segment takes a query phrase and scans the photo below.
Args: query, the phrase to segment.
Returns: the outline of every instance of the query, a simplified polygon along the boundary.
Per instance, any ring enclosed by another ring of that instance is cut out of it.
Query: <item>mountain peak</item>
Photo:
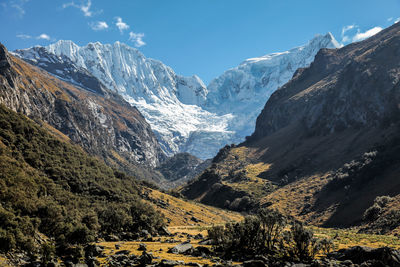
[[[0,69],[6,69],[10,67],[10,61],[8,56],[8,52],[5,46],[1,43],[0,44]]]

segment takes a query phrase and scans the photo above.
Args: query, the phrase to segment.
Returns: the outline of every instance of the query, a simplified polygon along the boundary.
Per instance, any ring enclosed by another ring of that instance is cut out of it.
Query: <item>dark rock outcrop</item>
[[[357,246],[350,248],[346,249],[342,249],[329,255],[329,258],[338,260],[343,261],[350,261],[355,264],[366,264],[366,266],[385,266],[400,267],[400,252],[391,248],[385,247],[374,249],[367,247],[363,247]]]
[[[156,169],[163,174],[163,176],[168,180],[168,184],[175,187],[183,184],[193,179],[197,176],[209,166],[211,160],[206,160],[204,161],[188,153],[179,153],[167,159]]]

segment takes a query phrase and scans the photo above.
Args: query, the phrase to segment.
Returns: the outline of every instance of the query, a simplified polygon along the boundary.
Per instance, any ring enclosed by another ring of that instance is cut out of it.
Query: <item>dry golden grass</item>
[[[169,226],[186,226],[195,225],[200,226],[224,223],[234,221],[239,221],[243,219],[243,216],[238,213],[224,210],[217,208],[204,205],[196,202],[179,199],[156,190],[148,189],[150,199],[161,200],[168,204],[168,206],[164,208],[149,201],[149,203],[163,214],[169,221]],[[199,222],[195,222],[190,218],[194,217],[199,220]]]
[[[207,237],[207,228],[211,227],[211,225],[201,227],[197,226],[189,226],[186,225],[182,226],[173,226],[168,228],[171,233],[176,235],[171,238],[178,241],[173,243],[164,243],[165,240],[172,239],[169,237],[161,237],[156,242],[101,242],[97,244],[105,247],[104,255],[112,255],[121,250],[128,250],[132,254],[139,256],[143,253],[138,250],[140,243],[146,244],[146,252],[151,253],[155,257],[154,261],[159,262],[164,259],[170,260],[181,261],[185,263],[193,262],[194,263],[213,265],[213,263],[210,258],[193,257],[189,255],[185,255],[168,253],[168,249],[173,247],[187,240],[187,234],[193,235],[201,234],[205,237]],[[98,258],[102,266],[107,264],[107,258]],[[192,240],[189,242],[195,247],[199,246],[199,240]],[[114,248],[116,244],[120,245],[119,251]],[[211,249],[211,246],[207,245],[200,245],[207,247]],[[236,261],[234,264],[238,264]]]
[[[207,264],[213,264],[209,259],[199,257],[195,257],[188,255],[176,254],[168,253],[168,249],[173,247],[178,244],[186,240],[184,238],[180,238],[174,237],[175,240],[180,241],[173,243],[164,243],[159,241],[155,242],[103,242],[98,244],[105,247],[104,253],[107,255],[111,255],[115,254],[118,250],[114,249],[116,244],[120,245],[120,250],[127,250],[136,256],[140,256],[143,252],[138,250],[139,244],[143,243],[146,244],[146,252],[151,253],[155,257],[154,261],[159,262],[163,259],[173,260],[178,261],[182,261],[185,263],[194,262],[192,263]],[[99,260],[101,264],[106,264],[106,258],[100,258]],[[199,246],[197,241],[192,240],[191,244],[195,247]],[[169,238],[164,237],[160,240],[163,241]]]
[[[261,162],[254,164],[250,164],[245,167],[246,173],[247,171],[247,176],[252,179],[259,179],[258,175],[259,176],[262,173],[268,171],[272,165]]]
[[[115,150],[110,150],[111,153],[114,158],[120,162],[124,164],[129,164],[129,162],[125,159],[120,156]]]
[[[207,235],[207,230],[211,225],[207,226],[178,226],[168,227],[169,231],[174,234],[177,234],[172,238],[178,242],[172,243],[163,243],[170,237],[162,237],[155,242],[103,242],[97,244],[104,246],[106,255],[112,255],[116,253],[115,244],[122,246],[118,250],[127,250],[138,257],[142,252],[138,250],[140,243],[146,244],[148,252],[152,253],[156,257],[155,261],[158,262],[164,259],[182,261],[186,263],[190,262],[194,262],[202,264],[211,264],[210,259],[206,259],[190,256],[167,253],[168,249],[188,239],[186,234],[195,235],[201,233],[205,238]],[[334,250],[358,246],[365,246],[373,248],[377,248],[385,246],[400,249],[400,239],[392,235],[382,235],[360,234],[356,233],[356,230],[350,229],[337,229],[313,227],[310,227],[317,238],[328,238],[333,240],[334,244]],[[198,246],[198,240],[190,240],[194,247]],[[99,258],[103,266],[106,262],[106,258]]]
[[[9,267],[11,266],[8,261],[4,256],[0,256],[0,267]]]
[[[300,215],[300,214],[305,204],[313,204],[315,200],[314,197],[315,192],[319,191],[327,183],[327,179],[328,174],[321,174],[307,177],[289,184],[280,188],[261,199],[261,204],[272,203],[270,208],[277,209],[284,214],[293,216],[301,220],[310,222],[312,220],[312,224],[319,225],[326,221],[334,211],[334,209],[327,209],[323,214],[319,214],[315,220],[310,218],[315,214],[311,213]]]
[[[364,246],[374,248],[385,247],[383,246],[391,247],[395,249],[400,249],[400,239],[393,235],[381,235],[365,234],[357,233],[357,229],[334,229],[328,228],[310,227],[314,232],[316,237],[321,238],[328,238],[333,240],[336,249],[340,249],[352,247],[357,246]]]
[[[227,185],[237,190],[242,190],[250,193],[252,197],[256,199],[260,199],[266,195],[268,191],[263,189],[271,185],[271,183],[267,180],[260,178],[259,175],[264,172],[268,170],[271,166],[271,164],[267,164],[261,162],[256,164],[249,164],[244,167],[246,179],[245,180],[236,182],[224,181],[223,184]]]
[[[29,90],[35,86],[36,88],[50,92],[54,95],[57,95],[58,98],[70,102],[71,100],[69,96],[61,89],[64,87],[69,88],[73,88],[72,86],[55,78],[44,71],[36,67],[32,66],[17,58],[11,57],[13,64],[13,69],[20,75],[19,78],[20,83],[18,87],[25,90]]]
[[[54,136],[58,139],[64,142],[71,143],[71,142],[70,138],[52,126],[47,123],[48,122],[40,121],[40,125],[45,128]]]

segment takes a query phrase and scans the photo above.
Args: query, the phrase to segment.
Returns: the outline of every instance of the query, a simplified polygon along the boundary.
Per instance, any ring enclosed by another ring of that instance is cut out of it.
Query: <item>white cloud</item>
[[[354,29],[358,27],[357,25],[353,24],[352,25],[348,25],[343,27],[342,30],[341,34],[342,40],[341,42],[343,46],[344,42],[345,43],[349,42],[351,39],[347,34],[346,36],[346,33],[353,30]]]
[[[386,20],[389,22],[393,20],[393,17],[391,17]]]
[[[140,47],[146,45],[146,44],[143,40],[144,35],[145,37],[144,33],[138,33],[130,32],[129,35],[129,40],[133,42],[136,47]]]
[[[355,42],[363,40],[368,38],[380,32],[383,29],[380,27],[374,27],[364,32],[360,32],[360,30],[358,30],[356,35],[352,38],[352,41]]]
[[[342,38],[346,32],[351,30],[355,28],[356,27],[358,27],[354,24],[350,25],[348,25],[343,27],[342,30]]]
[[[394,23],[398,23],[400,21],[400,17],[398,18],[394,21]]]
[[[85,3],[86,2],[82,1],[81,4],[77,4],[74,2],[66,3],[62,5],[62,8],[72,7],[80,9],[86,17],[90,17],[94,14],[93,13],[90,9],[92,4],[91,0],[89,0]]]
[[[90,27],[94,30],[97,31],[104,30],[109,28],[108,24],[104,21],[99,21],[95,22],[89,23]]]
[[[118,21],[114,24],[117,26],[121,33],[123,33],[123,31],[129,29],[129,25],[124,22],[123,22],[121,17],[117,17],[116,20]]]
[[[41,34],[35,38],[37,39],[50,40],[51,39],[50,36],[44,33]]]
[[[50,41],[51,39],[49,35],[44,33],[43,33],[39,35],[35,37],[36,36],[33,36],[25,34],[17,34],[16,37],[22,39],[26,40],[27,39],[32,39],[45,40]]]
[[[26,12],[24,6],[29,0],[11,0],[8,2],[4,2],[0,3],[1,6],[8,12],[17,12],[15,13],[18,17],[22,17],[24,16]]]
[[[17,34],[16,37],[22,39],[26,40],[27,39],[31,39],[32,37],[32,36],[24,34]]]

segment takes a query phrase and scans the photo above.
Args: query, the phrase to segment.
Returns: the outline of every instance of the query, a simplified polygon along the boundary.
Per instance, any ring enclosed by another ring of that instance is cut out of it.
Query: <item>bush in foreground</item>
[[[303,224],[295,221],[290,222],[287,218],[277,211],[268,209],[262,209],[255,215],[247,216],[244,221],[237,223],[229,223],[224,226],[216,226],[208,230],[209,237],[212,241],[213,245],[215,251],[221,253],[224,258],[236,260],[242,260],[246,258],[251,258],[257,255],[266,255],[281,259],[306,262],[311,261],[319,253],[323,253],[328,254],[333,246],[332,241],[325,239],[320,240],[315,238],[312,230],[305,228]],[[287,225],[291,225],[290,230],[284,230]]]

